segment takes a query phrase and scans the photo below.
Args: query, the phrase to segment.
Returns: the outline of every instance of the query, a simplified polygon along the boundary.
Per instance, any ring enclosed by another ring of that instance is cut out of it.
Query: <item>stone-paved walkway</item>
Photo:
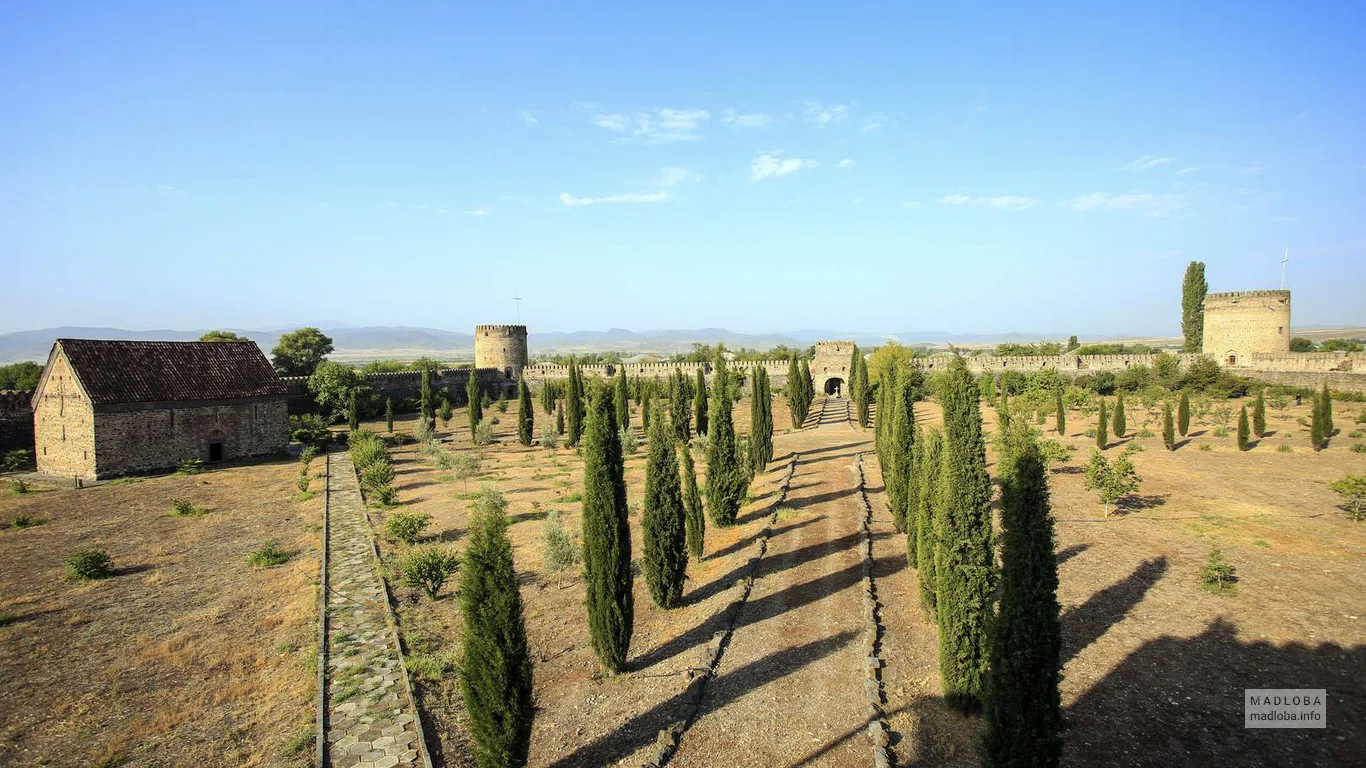
[[[383,585],[376,570],[369,529],[353,465],[347,453],[334,453],[331,460],[329,559],[329,652],[327,662],[328,765],[338,768],[387,768],[422,765],[421,745],[413,707],[405,688],[398,649],[387,621],[387,608]]]

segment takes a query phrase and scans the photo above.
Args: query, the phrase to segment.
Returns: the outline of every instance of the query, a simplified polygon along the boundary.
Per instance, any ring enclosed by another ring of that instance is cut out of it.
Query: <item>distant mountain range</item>
[[[624,356],[646,353],[671,353],[691,350],[693,343],[713,344],[719,341],[732,348],[767,349],[779,344],[806,346],[823,339],[853,340],[864,346],[876,346],[890,339],[909,344],[978,346],[1005,342],[1028,343],[1044,340],[1066,341],[1066,335],[1021,333],[975,334],[917,331],[884,334],[854,333],[817,329],[802,329],[776,334],[743,334],[720,328],[637,331],[615,328],[604,331],[590,331],[531,333],[529,339],[531,354],[617,351]],[[445,360],[470,360],[473,356],[473,335],[431,328],[378,326],[358,327],[339,326],[322,328],[334,341],[336,359],[354,361],[388,358],[409,359],[426,355]],[[133,330],[93,327],[60,327],[0,334],[0,364],[29,360],[44,362],[55,338],[87,338],[132,340],[197,340],[206,330]],[[268,355],[281,334],[293,328],[265,330],[228,329],[257,343]],[[1085,342],[1135,340],[1156,344],[1180,342],[1174,337],[1082,337]],[[1297,333],[1318,330],[1319,326],[1294,329]]]

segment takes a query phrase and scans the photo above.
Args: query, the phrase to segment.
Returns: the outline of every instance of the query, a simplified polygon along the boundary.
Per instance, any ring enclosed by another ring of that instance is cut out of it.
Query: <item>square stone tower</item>
[[[1202,351],[1226,366],[1236,366],[1249,359],[1253,353],[1288,353],[1290,348],[1290,292],[1286,290],[1260,290],[1207,294],[1205,298]]]
[[[810,367],[815,391],[819,394],[849,396],[850,364],[855,342],[851,341],[818,341],[815,346],[815,353]]]

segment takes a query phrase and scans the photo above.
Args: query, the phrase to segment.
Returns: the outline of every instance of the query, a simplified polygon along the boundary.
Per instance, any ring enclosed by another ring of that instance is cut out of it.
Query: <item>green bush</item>
[[[1353,430],[1347,434],[1347,438],[1358,439],[1366,437],[1366,433],[1362,430]]]
[[[558,434],[555,428],[551,426],[547,426],[542,429],[540,439],[540,443],[542,447],[548,450],[553,450],[558,448]]]
[[[12,493],[19,495],[27,494],[30,490],[30,484],[21,479],[14,479],[9,482]]]
[[[9,529],[20,530],[36,526],[44,522],[42,519],[26,514],[21,514],[14,517],[8,525]]]
[[[427,545],[413,548],[399,560],[399,570],[402,581],[406,586],[422,589],[430,598],[435,599],[444,583],[459,567],[459,558],[456,553],[441,545]]]
[[[195,475],[203,472],[203,464],[202,460],[195,458],[185,458],[178,462],[175,474],[184,476]]]
[[[1204,589],[1216,594],[1231,593],[1237,580],[1234,567],[1225,560],[1217,545],[1211,549],[1201,575],[1201,584]]]
[[[315,446],[319,448],[324,448],[332,441],[332,434],[328,428],[327,423],[317,416],[312,414],[290,417],[290,439],[308,446]]]
[[[179,517],[188,517],[204,515],[209,511],[206,508],[194,506],[190,501],[183,499],[177,498],[172,500],[172,506],[169,515]]]
[[[1351,447],[1352,452],[1357,453],[1366,453],[1366,444],[1358,443]]]
[[[1366,517],[1366,475],[1353,475],[1349,474],[1330,484],[1329,488],[1341,497],[1350,518],[1358,522]]]
[[[113,575],[112,561],[106,550],[97,546],[79,550],[66,558],[63,563],[68,579],[75,581],[87,581],[107,578]]]
[[[405,659],[408,671],[413,678],[422,683],[433,685],[439,684],[451,676],[457,668],[457,659],[453,654],[436,651],[411,654]]]
[[[473,438],[475,445],[480,446],[486,446],[494,443],[494,432],[492,420],[488,419],[482,419],[474,431]]]
[[[306,466],[304,469],[296,479],[296,487],[300,493],[307,493],[312,479],[311,475],[308,474]]]
[[[1292,453],[1293,449],[1290,445],[1284,444],[1278,445],[1277,451],[1283,453]]]
[[[1208,452],[1213,450],[1212,446],[1207,443],[1203,443],[1199,445],[1198,450]]]
[[[310,444],[304,447],[300,455],[300,462],[306,468],[310,466],[312,461],[316,458],[320,451],[318,447]]]
[[[367,491],[372,491],[385,486],[391,486],[395,479],[395,472],[393,466],[387,459],[371,464],[362,469],[360,480],[361,487]]]
[[[259,548],[248,555],[246,560],[249,565],[259,568],[270,567],[283,564],[290,559],[290,555],[278,546],[277,542],[268,539]]]
[[[543,533],[544,553],[544,563],[549,571],[557,573],[579,562],[581,557],[578,545],[564,527],[559,512],[552,510],[547,516]]]
[[[418,541],[431,519],[430,515],[420,512],[408,510],[403,510],[388,516],[385,522],[385,531],[390,538],[412,544]]]
[[[638,440],[633,429],[627,428],[619,431],[619,437],[623,453],[627,455],[635,455],[638,451]]]
[[[1213,431],[1213,436],[1223,438],[1228,437],[1229,433],[1228,429],[1222,426],[1218,426]]]
[[[29,451],[25,449],[16,449],[5,452],[0,463],[5,471],[16,472],[22,470],[30,465],[30,458]]]

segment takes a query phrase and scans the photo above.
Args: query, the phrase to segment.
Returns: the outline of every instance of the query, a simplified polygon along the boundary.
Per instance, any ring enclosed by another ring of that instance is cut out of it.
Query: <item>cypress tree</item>
[[[681,598],[688,559],[686,548],[685,511],[675,444],[675,436],[662,419],[657,419],[650,432],[645,481],[645,494],[642,517],[644,554],[641,569],[652,598],[659,607],[666,609],[674,608]]]
[[[1190,408],[1189,393],[1183,389],[1178,403],[1177,420],[1177,430],[1182,437],[1186,437],[1189,430],[1190,418]]]
[[[1310,415],[1311,423],[1311,444],[1315,452],[1319,451],[1326,447],[1326,432],[1324,428],[1324,413],[1321,396],[1314,396]]]
[[[419,418],[426,420],[428,424],[434,423],[434,407],[431,390],[429,370],[423,369],[420,374],[419,414]]]
[[[545,381],[542,387],[540,398],[541,405],[544,411],[548,415],[552,415],[555,410],[555,405],[557,398],[555,394],[556,390],[555,382]]]
[[[787,388],[787,396],[793,429],[797,429],[803,426],[805,418],[805,413],[802,409],[802,401],[803,397],[802,386],[800,381],[801,371],[797,356],[794,354],[790,357]]]
[[[1237,427],[1237,443],[1239,451],[1245,451],[1249,449],[1249,423],[1248,412],[1245,405],[1241,407]]]
[[[653,411],[651,407],[654,397],[653,385],[651,381],[646,380],[642,382],[640,400],[641,417],[643,429],[648,432],[652,421]]]
[[[1182,327],[1184,342],[1182,351],[1192,353],[1202,353],[1203,339],[1203,323],[1205,298],[1208,288],[1205,278],[1205,266],[1203,262],[1193,261],[1188,266],[1184,278],[1182,292]]]
[[[524,379],[520,379],[519,384],[518,438],[522,446],[530,446],[533,440],[534,420],[534,411],[530,391]]]
[[[681,369],[676,368],[672,380],[672,390],[670,403],[672,428],[676,439],[685,443],[690,439],[691,431],[692,405],[689,396],[686,380]]]
[[[359,414],[358,391],[352,388],[349,395],[349,404],[348,408],[349,428],[351,432],[355,432],[359,430]]]
[[[1062,390],[1057,390],[1055,398],[1056,417],[1055,426],[1056,433],[1064,437],[1066,433],[1066,412]]]
[[[761,366],[756,366],[753,373],[753,382],[751,400],[751,424],[750,459],[753,469],[756,473],[764,471],[768,463],[772,458],[772,447],[773,427],[771,415],[771,396],[767,373]]]
[[[891,424],[884,437],[885,447],[884,482],[895,527],[898,532],[905,532],[907,528],[906,512],[907,506],[906,493],[908,478],[912,471],[909,461],[914,439],[915,420],[914,413],[914,389],[907,377],[899,377],[892,386],[894,390],[889,398],[889,406],[891,410]]]
[[[558,434],[563,435],[565,434],[566,430],[564,407],[562,403],[557,406],[556,415],[556,429]]]
[[[618,424],[622,430],[630,429],[630,409],[628,387],[624,366],[619,366],[614,382],[615,386],[614,402]]]
[[[907,456],[907,468],[904,495],[905,502],[901,513],[906,532],[908,565],[912,568],[917,568],[917,544],[919,533],[919,523],[918,506],[920,497],[922,437],[922,432],[919,425],[913,425],[911,446]]]
[[[1100,400],[1099,417],[1096,435],[1096,442],[1097,446],[1100,450],[1104,450],[1107,446],[1108,442],[1107,407],[1103,399]]]
[[[1323,420],[1323,438],[1326,440],[1332,437],[1335,433],[1333,421],[1331,393],[1325,380],[1322,386],[1322,390],[1320,396],[1320,406],[1323,411],[1322,422]]]
[[[1173,420],[1171,405],[1169,401],[1164,401],[1163,410],[1163,439],[1164,447],[1169,451],[1175,451],[1175,440]]]
[[[567,430],[566,435],[566,443],[571,447],[577,446],[583,433],[585,407],[583,385],[576,360],[572,355],[569,362],[569,375],[567,383],[565,409]]]
[[[385,414],[387,433],[393,434],[394,415],[392,397],[387,397],[386,402]]]
[[[938,583],[935,560],[938,547],[938,511],[939,479],[942,456],[942,432],[936,428],[925,433],[919,459],[919,498],[917,504],[917,547],[916,554],[920,601],[922,606],[932,620],[937,620],[936,600]]]
[[[707,389],[703,367],[699,365],[696,372],[696,379],[693,392],[695,429],[698,436],[702,436],[708,433],[708,400]]]
[[[859,425],[865,429],[870,425],[869,407],[871,402],[871,386],[869,381],[866,358],[859,356],[858,361],[859,380],[861,385],[856,404],[856,413]]]
[[[481,393],[478,382],[476,368],[470,367],[466,388],[468,421],[472,438],[483,416]],[[423,412],[419,418],[426,418]]]
[[[1058,583],[1054,536],[1045,463],[1036,440],[1023,424],[1005,437],[1012,445],[1005,453],[1001,468],[1002,563],[999,610],[993,632],[990,669],[984,699],[983,755],[987,766],[1057,766],[1061,754],[1063,725],[1059,692],[1061,641],[1060,608],[1056,595]]]
[[[939,657],[944,696],[949,703],[965,712],[980,707],[989,660],[989,622],[993,614],[994,564],[992,485],[987,470],[977,388],[962,358],[956,356],[943,392],[944,430],[940,492],[943,515],[938,540],[936,571],[938,579]]]
[[[463,663],[459,665],[460,685],[467,713],[475,764],[481,768],[499,768],[526,765],[533,718],[532,669],[512,551],[506,531],[505,502],[496,496],[497,503],[481,503],[471,527],[469,544],[462,558],[459,601],[463,619]]]
[[[803,393],[802,406],[802,414],[803,424],[810,409],[815,397],[814,384],[810,368],[809,362],[802,359],[799,378]]]
[[[1115,401],[1113,427],[1115,436],[1119,438],[1124,436],[1127,427],[1123,402],[1123,392],[1120,390]]]
[[[630,535],[622,453],[610,389],[598,388],[592,395],[583,437],[584,473],[582,509],[582,533],[586,595],[591,643],[596,656],[604,670],[613,674],[620,671],[626,660],[633,629],[633,609]]]
[[[1252,429],[1253,433],[1259,439],[1264,437],[1266,432],[1265,413],[1265,405],[1264,390],[1259,389],[1252,414]]]
[[[728,392],[729,380],[724,358],[718,356],[714,380],[715,390],[709,424],[708,456],[706,478],[706,499],[709,515],[713,524],[723,527],[733,524],[743,499],[747,484],[747,469],[741,466]]]
[[[689,448],[686,443],[678,447],[681,458],[683,481],[683,498],[685,514],[687,548],[692,557],[700,561],[704,555],[705,519],[702,502],[698,486],[695,467]]]

